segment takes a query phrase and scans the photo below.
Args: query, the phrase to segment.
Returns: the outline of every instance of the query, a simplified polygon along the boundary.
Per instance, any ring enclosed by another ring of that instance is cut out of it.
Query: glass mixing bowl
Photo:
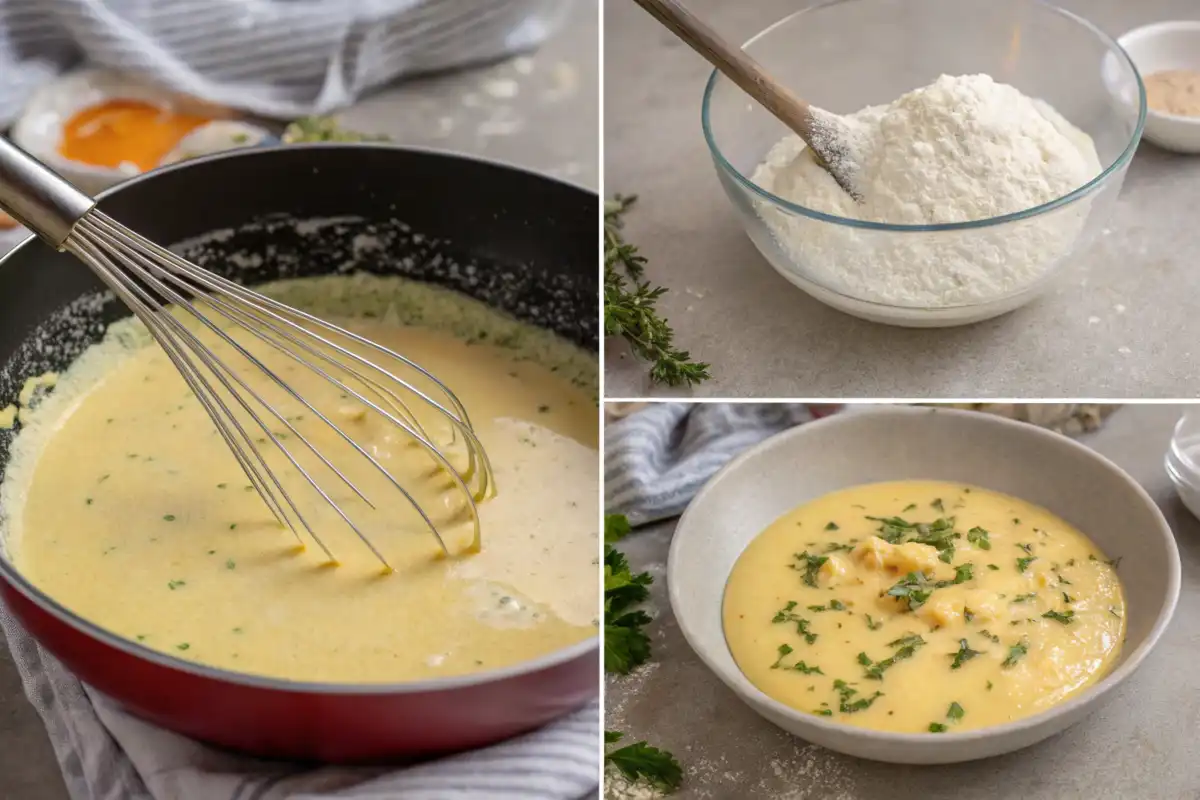
[[[940,76],[985,73],[1052,107],[1093,140],[1103,171],[1068,195],[1017,213],[970,222],[929,225],[893,225],[832,216],[786,201],[755,184],[751,177],[770,149],[790,131],[719,72],[711,76],[703,97],[702,124],[720,181],[753,243],[782,276],[826,304],[865,319],[912,327],[940,327],[978,322],[1011,311],[1041,294],[1107,222],[1146,119],[1145,91],[1134,65],[1113,39],[1082,18],[1038,0],[835,0],[794,13],[752,38],[744,48],[776,78],[811,103],[837,113],[850,113],[870,105],[886,104],[910,90],[930,84]],[[892,302],[839,278],[838,267],[852,269],[878,283],[888,278],[874,273],[871,256],[848,265],[848,241],[859,254],[890,249],[892,259],[953,259],[969,253],[993,259],[1022,258],[1026,277],[980,300],[952,285],[944,288],[939,305]],[[787,226],[793,246],[782,245],[772,226]],[[1025,243],[1014,253],[1013,241]]]

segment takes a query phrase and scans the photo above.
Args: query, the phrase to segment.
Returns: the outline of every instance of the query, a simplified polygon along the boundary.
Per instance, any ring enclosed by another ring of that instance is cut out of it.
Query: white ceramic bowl
[[[1187,69],[1200,71],[1200,21],[1167,21],[1136,28],[1120,37],[1117,42],[1127,53],[1144,80],[1148,76],[1159,71],[1171,69]],[[1200,153],[1200,118],[1168,114],[1148,108],[1144,136],[1161,147],[1183,153]]]
[[[1115,687],[1131,675],[1158,641],[1173,613],[1180,589],[1180,561],[1171,529],[1148,494],[1117,466],[1079,443],[1037,427],[976,412],[906,407],[888,407],[829,417],[777,435],[732,461],[701,490],[680,520],[669,554],[668,583],[672,608],[685,638],[708,667],[750,707],[778,726],[809,741],[849,755],[881,761],[912,764],[952,763],[994,756],[1027,747],[1065,729],[1096,708]],[[858,484],[899,479],[938,479],[973,484],[1013,495],[1046,508],[1081,529],[1111,557],[1122,557],[1118,570],[1127,599],[1127,639],[1115,668],[1091,688],[1057,707],[1012,723],[951,734],[877,732],[846,725],[792,709],[760,692],[738,669],[725,640],[721,612],[725,585],[735,562],[751,540],[783,513],[829,492]]]

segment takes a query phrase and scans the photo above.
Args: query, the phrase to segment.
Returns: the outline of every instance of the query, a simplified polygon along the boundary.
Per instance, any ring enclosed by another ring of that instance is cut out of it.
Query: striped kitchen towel
[[[284,119],[329,112],[398,77],[433,72],[494,59],[535,47],[556,29],[569,12],[572,0],[304,0],[0,0],[0,128],[12,123],[35,88],[83,61],[151,78],[171,90],[266,117]]]
[[[634,528],[680,514],[708,479],[739,453],[787,428],[839,411],[850,412],[870,405],[655,403],[637,409],[621,408],[606,410],[605,453],[605,512],[625,515]],[[1032,404],[950,404],[952,406],[1022,421],[1074,437],[1097,430],[1119,406],[1113,405],[1036,403]]]
[[[46,650],[42,649],[0,603],[0,624],[24,684],[25,693],[45,724],[72,800],[330,800],[337,798],[368,800],[576,800],[598,796],[600,711],[597,703],[535,732],[487,748],[402,768],[372,767],[314,767],[259,760],[211,748],[123,713],[112,701],[85,686]]]
[[[625,515],[634,527],[680,514],[703,484],[731,459],[743,451],[781,431],[836,411],[839,406],[799,404],[654,403],[634,414],[605,426],[605,512]]]

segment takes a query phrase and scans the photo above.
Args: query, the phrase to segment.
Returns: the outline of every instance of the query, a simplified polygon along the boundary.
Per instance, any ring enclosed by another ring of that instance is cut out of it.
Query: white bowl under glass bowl
[[[750,178],[773,145],[789,132],[779,121],[718,72],[712,74],[703,96],[702,123],[720,181],[752,241],[779,274],[825,304],[868,320],[910,327],[940,327],[973,323],[1011,311],[1040,295],[1107,222],[1146,118],[1144,90],[1134,65],[1111,37],[1078,16],[1037,0],[834,0],[802,10],[767,28],[743,46],[776,78],[811,103],[837,113],[851,113],[870,105],[886,104],[911,90],[930,84],[941,75],[986,74],[1054,107],[1062,116],[1093,139],[1103,170],[1095,179],[1067,195],[1029,210],[974,222],[913,226],[866,222],[829,215],[788,202],[756,185]],[[820,234],[825,226],[838,226],[862,238],[861,247],[907,249],[949,257],[958,252],[1003,251],[1006,242],[1025,229],[1064,231],[1056,246],[1037,251],[1036,278],[994,296],[936,307],[881,301],[852,291],[833,277],[832,265],[814,263],[814,257],[836,262],[837,252],[816,256],[783,247],[763,219],[773,214],[787,218],[799,241]]]
[[[687,641],[708,667],[749,706],[772,723],[808,741],[853,756],[895,763],[918,764],[953,763],[998,755],[1027,747],[1067,728],[1093,710],[1142,663],[1169,624],[1180,590],[1180,560],[1171,529],[1149,495],[1125,472],[1100,455],[1067,437],[1024,423],[969,411],[904,407],[884,408],[835,415],[779,434],[732,461],[699,492],[679,522],[669,554],[668,581],[672,610]],[[745,677],[732,657],[723,631],[722,610],[724,589],[733,566],[748,544],[783,513],[833,491],[866,483],[909,479],[944,480],[981,486],[1043,506],[1081,530],[1110,557],[1120,557],[1118,572],[1125,591],[1127,638],[1112,670],[1084,692],[1057,706],[1011,723],[948,734],[880,732],[843,724],[794,709],[764,694]]]
[[[1160,71],[1178,69],[1200,71],[1200,21],[1166,21],[1140,27],[1121,36],[1118,41],[1144,78]],[[1159,146],[1181,153],[1200,153],[1200,117],[1175,115],[1148,108],[1145,128],[1145,137]]]
[[[1200,519],[1200,410],[1188,410],[1176,424],[1165,460],[1165,468],[1181,500],[1193,515]]]

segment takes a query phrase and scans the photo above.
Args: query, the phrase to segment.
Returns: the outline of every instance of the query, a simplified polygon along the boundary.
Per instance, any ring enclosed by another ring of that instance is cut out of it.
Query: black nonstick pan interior
[[[402,275],[452,288],[594,351],[598,349],[597,241],[600,208],[597,194],[509,166],[425,150],[357,143],[300,145],[237,152],[183,163],[126,183],[102,196],[99,209],[150,239],[169,246],[208,269],[248,285],[284,278],[362,271]],[[106,324],[129,313],[119,302],[96,297],[103,285],[78,260],[31,240],[0,260],[0,408],[14,401],[26,377],[66,367],[86,346],[99,340]],[[13,434],[0,430],[0,479]]]

